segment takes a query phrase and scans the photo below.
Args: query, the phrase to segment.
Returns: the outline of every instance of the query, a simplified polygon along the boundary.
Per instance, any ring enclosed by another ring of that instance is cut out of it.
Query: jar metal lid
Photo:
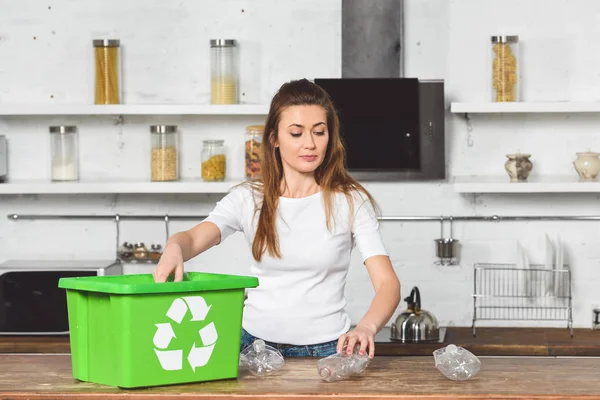
[[[77,131],[77,127],[75,126],[50,126],[49,128],[49,132],[52,133],[58,133],[62,134],[69,133],[76,133]]]
[[[236,40],[234,39],[211,39],[210,42],[210,46],[213,47],[231,47],[236,46]]]
[[[263,125],[250,125],[245,127],[247,132],[256,133],[263,133],[265,128],[265,126]]]
[[[500,35],[496,36],[492,36],[490,41],[494,44],[501,43],[517,43],[519,40],[519,36],[517,35],[508,36],[504,35]]]
[[[178,130],[176,125],[151,125],[150,128],[150,132],[153,133],[174,133]]]
[[[203,144],[210,145],[222,145],[224,144],[224,140],[203,140]]]
[[[119,47],[120,45],[120,40],[118,39],[94,39],[93,42],[94,47]]]

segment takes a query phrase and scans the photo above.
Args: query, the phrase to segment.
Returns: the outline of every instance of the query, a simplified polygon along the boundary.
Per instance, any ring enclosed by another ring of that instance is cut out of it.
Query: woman
[[[190,230],[173,235],[167,242],[161,259],[154,272],[155,282],[164,282],[172,272],[177,282],[183,277],[183,263],[214,246],[236,231],[242,231],[252,251],[253,259],[250,271],[259,278],[259,287],[249,289],[244,311],[241,349],[260,338],[280,350],[284,356],[327,356],[344,350],[351,354],[357,345],[361,354],[367,352],[371,358],[375,355],[374,337],[391,317],[400,300],[400,284],[380,237],[373,198],[345,169],[345,153],[340,137],[338,117],[327,93],[315,84],[304,79],[285,83],[274,97],[267,117],[263,140],[262,179],[241,184],[224,197],[205,220]],[[345,311],[344,289],[353,245],[360,251],[375,290],[375,296],[368,311],[354,329],[350,330],[351,322]]]

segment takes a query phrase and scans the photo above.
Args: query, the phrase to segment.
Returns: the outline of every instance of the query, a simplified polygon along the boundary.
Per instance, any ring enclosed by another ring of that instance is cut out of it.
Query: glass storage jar
[[[246,178],[251,179],[257,179],[261,178],[261,151],[262,139],[264,131],[264,126],[260,125],[251,125],[246,127],[245,156],[245,168]]]
[[[150,125],[151,141],[151,181],[173,181],[178,180],[179,175],[178,166],[178,141],[177,126],[173,125]]]
[[[237,45],[235,40],[229,39],[210,39],[211,75],[211,104],[236,104],[239,102],[238,85]]]
[[[79,180],[79,166],[78,135],[76,126],[49,126],[51,145],[51,179],[54,181],[75,181]]]
[[[120,40],[112,39],[98,39],[93,41],[95,53],[95,104],[120,104],[122,99],[121,88],[121,68],[120,45]]]
[[[519,67],[519,36],[492,36],[491,39],[492,52],[491,56],[492,62],[491,81],[492,85],[491,89],[493,102],[515,102],[519,101],[519,90],[520,86]]]
[[[152,244],[150,250],[149,254],[149,258],[153,261],[159,261],[162,255],[162,246],[159,244]]]
[[[144,243],[143,242],[139,242],[135,244],[133,255],[134,260],[139,261],[146,261],[148,256],[148,250]]]
[[[120,246],[118,256],[122,261],[126,261],[127,262],[132,260],[134,255],[134,246],[128,242],[125,242]]]
[[[226,176],[226,158],[224,140],[204,140],[203,142],[201,172],[201,176],[204,181],[224,181]]]

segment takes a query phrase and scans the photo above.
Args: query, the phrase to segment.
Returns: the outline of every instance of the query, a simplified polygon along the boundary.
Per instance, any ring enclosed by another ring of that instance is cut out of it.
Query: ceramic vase
[[[511,182],[520,182],[527,181],[529,175],[533,168],[533,164],[530,159],[531,155],[529,154],[522,154],[518,153],[516,154],[511,154],[507,155],[508,159],[505,164],[505,168],[510,178]]]
[[[600,164],[599,153],[591,152],[581,152],[577,154],[577,159],[573,163],[576,170],[579,175],[581,181],[591,181],[595,180],[600,170]]]

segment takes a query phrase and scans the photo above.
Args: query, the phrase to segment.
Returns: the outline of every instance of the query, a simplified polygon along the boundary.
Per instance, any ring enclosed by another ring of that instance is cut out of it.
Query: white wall
[[[244,102],[267,102],[281,82],[300,77],[340,77],[340,1],[186,1],[172,2],[150,1],[20,1],[0,0],[0,103],[90,103],[92,99],[92,38],[108,36],[121,38],[124,47],[125,101],[129,103],[205,103],[208,98],[208,40],[217,36],[240,39]],[[447,101],[488,101],[490,34],[519,34],[523,45],[523,100],[595,100],[600,84],[599,3],[592,0],[559,1],[406,0],[406,76],[446,79]],[[440,237],[438,223],[383,222],[382,232],[406,296],[415,284],[421,289],[424,308],[433,312],[442,324],[471,325],[474,262],[514,262],[517,239],[522,243],[532,261],[544,261],[543,234],[561,235],[573,273],[573,301],[575,326],[590,327],[592,308],[600,305],[596,284],[600,277],[600,249],[596,222],[472,222],[455,224],[454,234],[462,243],[460,267],[435,266],[433,239]],[[261,119],[244,117],[126,118],[123,125],[104,117],[55,118],[0,118],[0,133],[9,136],[10,174],[13,179],[48,179],[49,145],[47,126],[59,123],[77,124],[80,129],[82,178],[148,178],[148,124],[173,123],[180,125],[184,143],[182,176],[198,178],[201,141],[207,138],[224,137],[229,147],[228,175],[241,178],[243,127]],[[133,213],[206,214],[220,197],[213,195],[126,195],[28,196],[0,197],[0,260],[18,258],[114,258],[114,223],[81,221],[7,221],[3,216],[10,213]],[[576,151],[598,149],[600,118],[594,115],[474,116],[469,127],[463,118],[447,114],[447,138],[450,175],[503,174],[505,154],[518,150],[533,153],[534,174],[575,175],[572,163]],[[583,215],[600,213],[598,194],[514,195],[459,195],[447,183],[368,184],[386,215]],[[246,273],[249,254],[239,234],[187,264],[189,269]],[[364,269],[354,256],[347,289],[349,311],[355,323],[366,310],[373,293]],[[123,240],[153,242],[165,240],[161,222],[129,222],[122,225]],[[193,222],[172,222],[171,231],[189,228]],[[153,267],[129,267],[128,272],[150,272]]]

